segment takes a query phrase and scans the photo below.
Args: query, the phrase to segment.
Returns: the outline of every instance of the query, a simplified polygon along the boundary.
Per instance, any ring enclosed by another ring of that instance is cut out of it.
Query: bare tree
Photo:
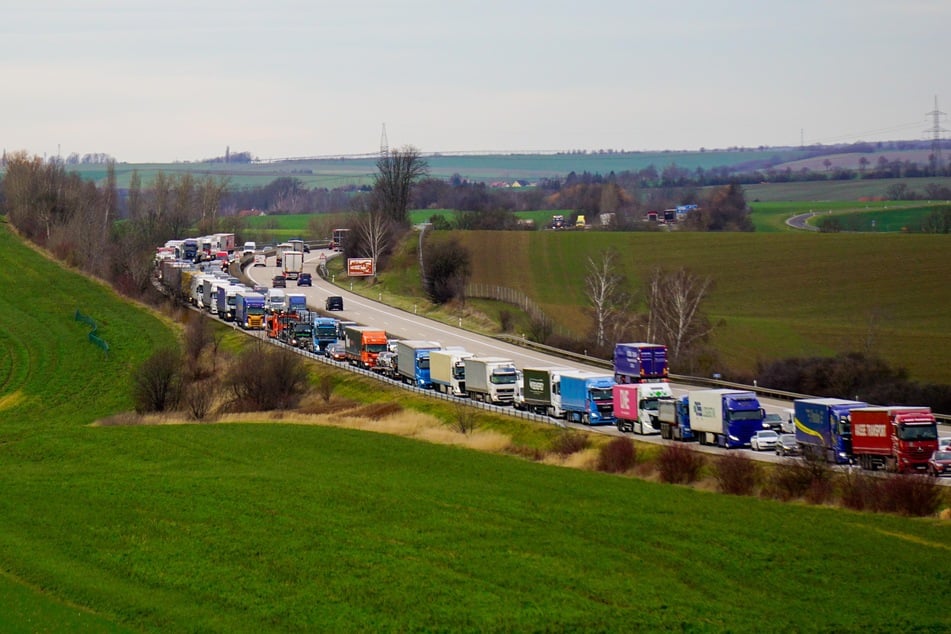
[[[609,328],[630,305],[630,297],[626,290],[626,278],[617,272],[619,255],[614,249],[603,250],[597,259],[588,257],[588,273],[585,279],[585,295],[592,305],[595,319],[595,342],[598,347],[605,345]]]
[[[391,248],[391,238],[393,234],[392,221],[380,210],[371,210],[361,214],[357,221],[357,230],[360,234],[358,242],[366,247],[366,257],[372,258],[377,265],[373,272],[375,278],[381,258]]]
[[[374,186],[374,193],[377,205],[388,219],[399,225],[408,225],[407,212],[412,185],[428,173],[428,165],[421,157],[419,150],[411,146],[406,146],[400,149],[390,151],[380,157],[377,162],[378,172]]]
[[[705,340],[714,328],[701,312],[701,305],[712,286],[712,278],[708,276],[700,277],[683,268],[672,272],[665,271],[658,266],[651,272],[648,283],[647,298],[649,312],[647,330],[648,340],[664,343],[668,346],[672,359],[678,359],[691,350],[693,346]]]
[[[154,412],[161,412],[173,409],[178,403],[181,391],[182,379],[180,372],[180,358],[176,351],[169,349],[161,349],[156,352],[132,372],[132,395],[137,413]]]

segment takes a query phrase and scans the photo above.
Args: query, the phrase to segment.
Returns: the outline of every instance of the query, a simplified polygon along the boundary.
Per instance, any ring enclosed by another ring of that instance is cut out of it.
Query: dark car
[[[299,273],[297,281],[297,286],[308,286],[308,287],[312,286],[312,275],[309,273]]]
[[[778,439],[775,446],[775,451],[776,455],[784,456],[799,455],[800,449],[795,434],[781,434]]]
[[[325,309],[329,311],[335,310],[342,311],[343,309],[343,298],[340,296],[327,296],[325,303]]]
[[[946,475],[951,475],[951,451],[936,451],[932,456],[928,463],[928,473],[936,477],[940,477]]]
[[[341,361],[346,360],[346,349],[344,344],[340,342],[335,342],[327,345],[325,349],[325,354],[330,358],[337,361]]]
[[[272,288],[286,288],[286,277],[283,275],[275,275],[272,280]]]

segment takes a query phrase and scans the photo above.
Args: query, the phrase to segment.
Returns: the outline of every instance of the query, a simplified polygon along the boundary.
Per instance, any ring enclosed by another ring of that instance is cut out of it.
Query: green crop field
[[[97,419],[129,409],[128,374],[152,349],[171,343],[174,332],[162,321],[26,248],[0,225],[0,287],[17,290],[0,298],[0,564],[0,628],[4,631],[150,631],[585,630],[804,631],[943,631],[950,621],[938,595],[949,579],[941,564],[951,549],[951,523],[936,519],[908,519],[734,497],[575,470],[362,431],[276,423],[126,426],[90,426]],[[110,347],[109,357],[86,340],[87,326],[72,319],[76,306],[93,316]],[[750,605],[777,605],[767,616]],[[340,390],[360,390],[360,381],[350,380]]]
[[[715,282],[704,308],[717,326],[713,340],[726,366],[751,372],[758,361],[790,356],[826,355],[864,349],[869,341],[884,358],[908,369],[915,379],[951,384],[951,314],[939,308],[950,305],[945,276],[948,240],[942,235],[773,233],[760,234],[559,232],[454,232],[472,255],[472,282],[518,288],[536,300],[557,323],[566,329],[592,328],[583,289],[588,259],[611,247],[621,253],[622,270],[634,292],[640,290],[654,265],[672,269],[683,266],[700,275],[710,275]]]

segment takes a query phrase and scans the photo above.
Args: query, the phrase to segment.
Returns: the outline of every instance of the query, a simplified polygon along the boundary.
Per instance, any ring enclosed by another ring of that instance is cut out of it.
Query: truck
[[[287,301],[287,312],[302,314],[307,312],[307,298],[305,294],[291,293],[286,295]]]
[[[686,395],[679,398],[662,398],[658,400],[658,415],[661,437],[668,440],[687,441],[692,441],[696,439],[690,425],[690,412],[689,397]]]
[[[267,258],[266,254],[262,251],[255,251],[253,254],[253,265],[254,267],[267,265]]]
[[[227,252],[229,255],[234,253],[236,246],[235,233],[215,233],[213,236],[213,249]]]
[[[515,405],[517,409],[527,410],[539,414],[545,414],[554,418],[564,418],[564,412],[562,408],[560,384],[562,373],[574,371],[569,367],[540,366],[523,368],[521,386],[516,398]]]
[[[267,289],[265,309],[269,313],[287,312],[287,299],[284,289],[274,288]]]
[[[793,404],[793,423],[797,442],[803,455],[822,456],[829,462],[844,464],[849,462],[852,454],[850,416],[851,411],[860,408],[867,407],[867,403],[836,398],[811,398],[809,399],[797,399]]]
[[[660,434],[660,427],[658,417],[658,400],[662,398],[672,398],[673,394],[669,384],[665,382],[656,382],[652,383],[619,383],[614,386],[612,393],[613,410],[617,429],[622,432],[630,432],[646,435]]]
[[[226,321],[233,321],[235,317],[235,301],[237,293],[248,290],[245,287],[236,285],[225,284],[217,287],[217,313],[219,318]]]
[[[514,401],[518,372],[513,361],[507,358],[491,356],[473,356],[463,360],[465,371],[465,389],[469,398],[493,404],[511,405]]]
[[[565,414],[565,419],[571,422],[578,422],[588,425],[615,425],[612,393],[615,382],[612,375],[586,371],[575,370],[560,374],[561,406]]]
[[[283,262],[282,266],[284,275],[287,279],[296,280],[303,269],[303,252],[297,251],[285,251],[283,255]]]
[[[688,391],[691,427],[701,444],[716,445],[729,449],[750,446],[753,434],[762,429],[765,413],[754,392],[729,389],[707,389]]]
[[[376,364],[376,359],[380,352],[387,350],[387,337],[385,331],[370,326],[350,326],[345,329],[345,343],[347,360],[351,365],[368,369],[373,369]]]
[[[903,473],[915,471],[923,473],[927,471],[928,463],[938,447],[938,437],[936,419],[929,407],[891,406],[858,408],[851,410],[852,448],[853,459],[864,469],[873,470],[881,467],[893,472]]]
[[[397,370],[403,382],[422,388],[428,389],[432,387],[430,367],[430,355],[432,351],[441,349],[441,344],[433,341],[411,340],[400,340],[397,344]]]
[[[182,255],[183,259],[190,261],[195,261],[198,255],[199,249],[199,243],[197,239],[193,238],[184,239],[183,246],[183,251]]]
[[[264,307],[265,299],[260,293],[244,291],[235,294],[235,313],[234,320],[242,329],[249,329],[260,330],[265,328],[265,311]]]
[[[616,383],[637,383],[649,381],[660,381],[667,380],[668,375],[667,349],[665,345],[649,343],[638,342],[634,343],[617,343],[614,350],[613,365]]]
[[[434,350],[430,352],[430,376],[434,390],[456,396],[466,396],[465,369],[465,359],[470,358],[475,355],[459,347],[448,348],[440,350]]]
[[[336,319],[318,316],[313,319],[314,333],[314,345],[315,351],[324,351],[328,345],[338,340],[338,323]]]

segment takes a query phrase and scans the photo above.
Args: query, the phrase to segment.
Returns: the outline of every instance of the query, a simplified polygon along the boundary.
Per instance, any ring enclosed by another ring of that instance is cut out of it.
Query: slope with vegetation
[[[5,229],[0,230],[0,285],[19,292],[0,296],[0,327],[11,361],[3,367],[0,443],[0,567],[14,587],[0,598],[0,623],[8,629],[36,629],[31,614],[82,613],[53,623],[52,629],[271,631],[330,629],[602,630],[679,628],[761,630],[764,616],[747,605],[770,605],[782,596],[784,608],[770,616],[769,625],[782,629],[941,629],[948,619],[932,591],[944,583],[939,562],[951,546],[948,522],[856,513],[727,496],[432,445],[369,432],[290,423],[303,421],[259,414],[231,424],[90,426],[94,421],[123,422],[131,403],[128,375],[152,350],[172,344],[175,332],[162,321],[129,305],[100,285],[66,271],[19,244]],[[87,325],[71,320],[77,304],[94,316],[110,346],[109,357],[86,340]],[[370,393],[385,401],[387,395],[343,374],[337,389],[351,398]],[[525,450],[540,440],[527,431],[517,443]],[[433,411],[433,402],[403,399],[405,405]],[[371,419],[365,428],[387,431],[387,422]],[[23,296],[41,298],[27,311],[20,300]],[[873,560],[877,574],[855,576]],[[722,601],[723,595],[745,597],[742,603]]]

